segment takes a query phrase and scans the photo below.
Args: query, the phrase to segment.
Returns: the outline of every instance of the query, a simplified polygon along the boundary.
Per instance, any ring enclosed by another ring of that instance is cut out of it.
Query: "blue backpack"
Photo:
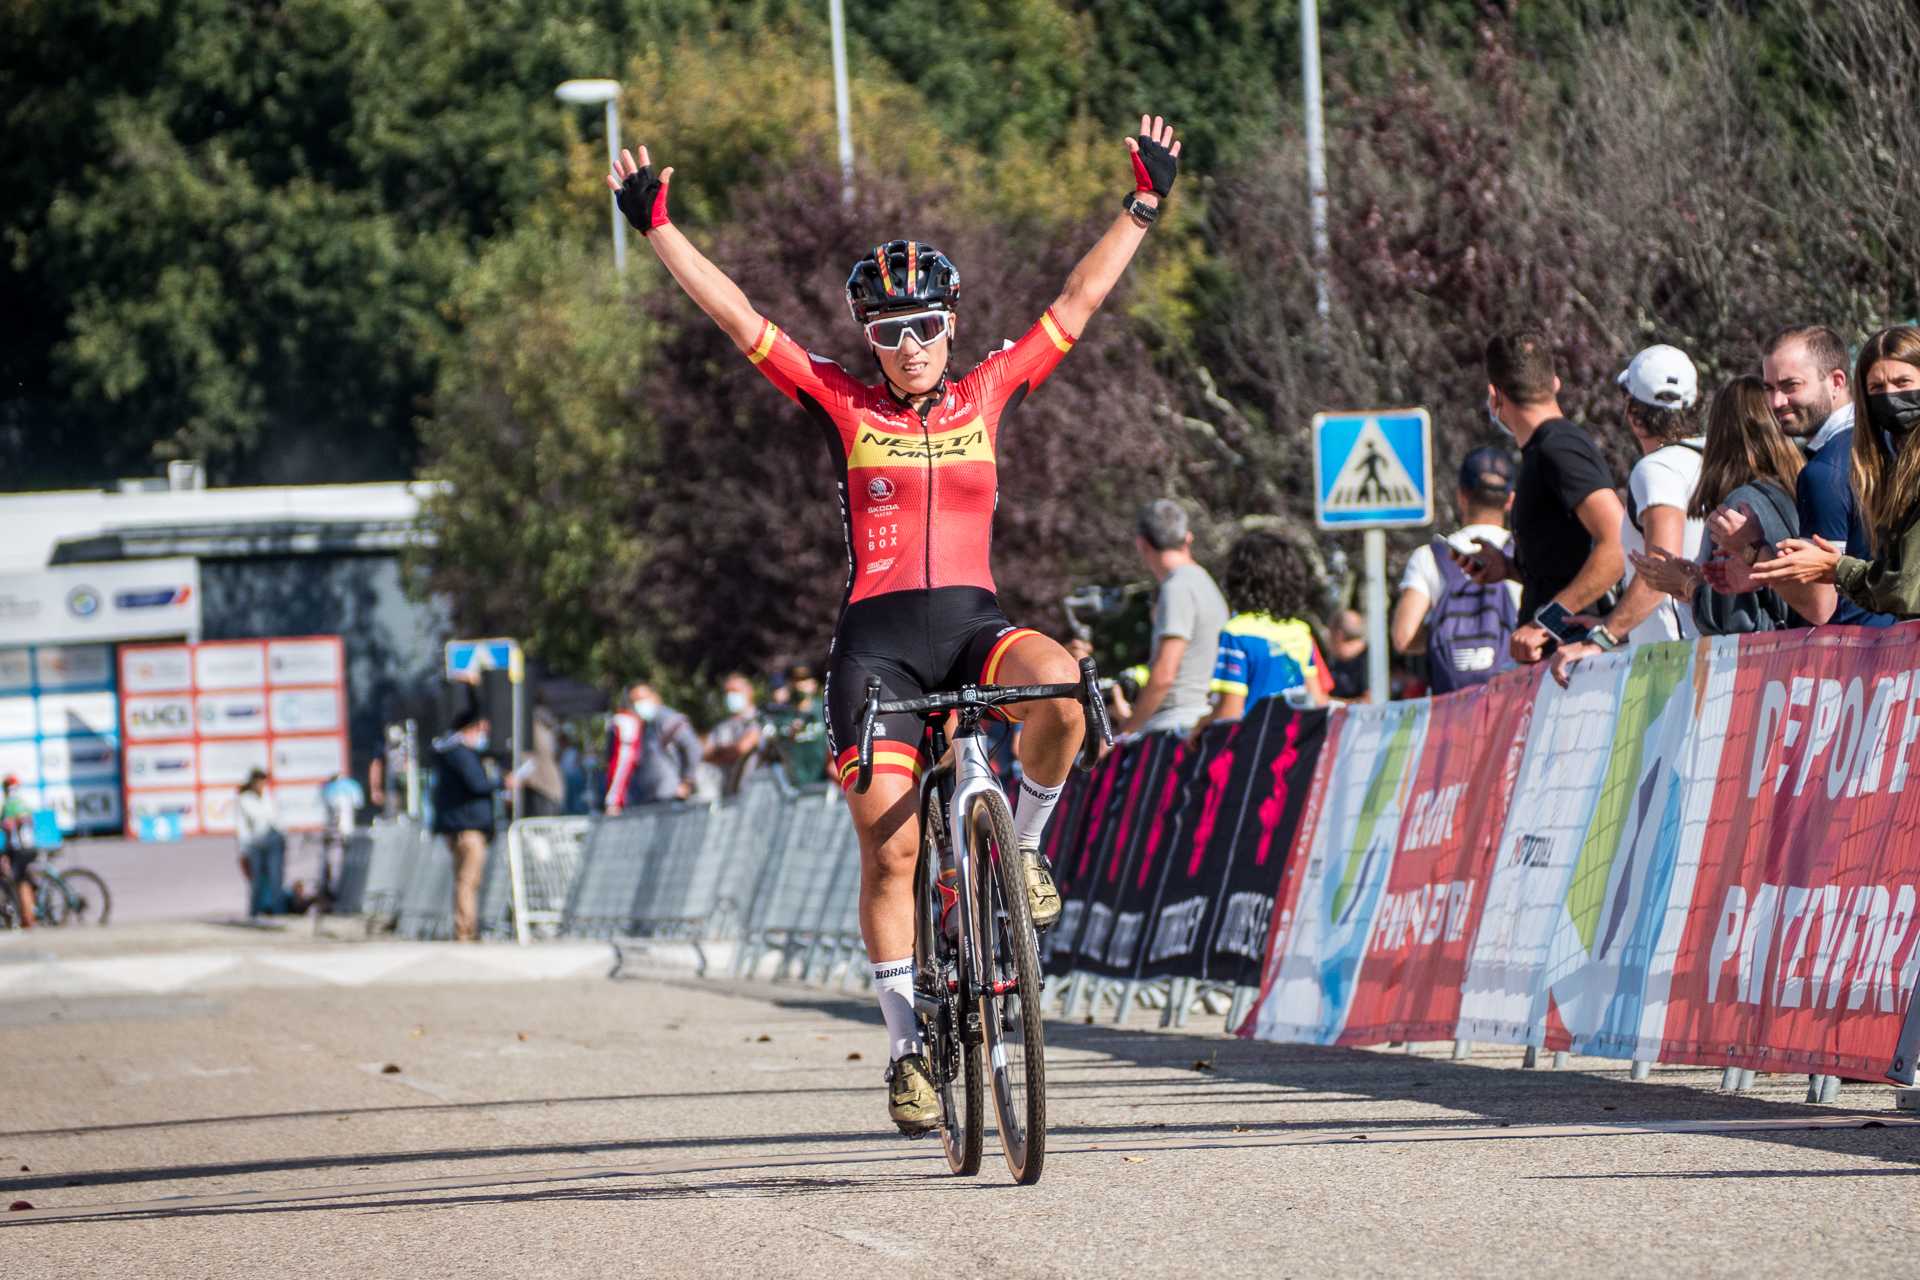
[[[1507,643],[1517,624],[1517,609],[1506,583],[1483,585],[1474,582],[1455,564],[1445,539],[1435,538],[1430,545],[1444,585],[1439,598],[1432,602],[1428,623],[1429,684],[1436,694],[1479,684],[1515,665]]]

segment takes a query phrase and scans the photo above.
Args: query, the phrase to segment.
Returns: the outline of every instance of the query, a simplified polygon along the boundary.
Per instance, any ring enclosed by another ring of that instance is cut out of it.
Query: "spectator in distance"
[[[489,746],[490,721],[471,703],[456,715],[452,731],[433,743],[439,759],[434,784],[434,831],[446,838],[454,866],[453,905],[453,932],[456,943],[478,941],[478,894],[495,828],[494,794],[496,787],[481,756]]]
[[[1770,585],[1786,580],[1837,585],[1840,594],[1867,611],[1903,618],[1920,617],[1920,447],[1913,443],[1920,424],[1920,328],[1898,326],[1877,332],[1863,346],[1855,364],[1854,391],[1853,474],[1859,511],[1868,529],[1869,547],[1843,549],[1817,533],[1809,539],[1790,539],[1778,546],[1779,554],[1753,568],[1754,580]]]
[[[248,915],[252,917],[280,915],[287,911],[288,897],[284,883],[285,841],[273,802],[265,793],[266,773],[255,768],[238,790],[235,813],[237,839],[250,882]]]
[[[1760,378],[1748,375],[1733,379],[1716,395],[1709,413],[1701,475],[1688,511],[1692,518],[1707,519],[1722,508],[1740,512],[1748,532],[1757,528],[1767,548],[1798,533],[1793,487],[1804,460],[1777,425],[1766,386]],[[1743,573],[1763,546],[1742,536],[1722,546],[1713,520],[1707,526],[1712,544],[1691,561],[1653,547],[1631,556],[1638,577],[1688,605],[1700,633],[1714,635],[1765,631],[1804,625],[1776,593],[1766,588],[1731,591],[1727,562],[1738,555]]]
[[[21,794],[17,775],[8,774],[0,783],[0,856],[5,858],[4,875],[0,875],[0,889],[13,893],[21,928],[33,928],[36,895],[27,871],[37,852],[32,846],[30,838],[31,812]]]
[[[1777,332],[1763,348],[1763,377],[1782,428],[1809,456],[1795,483],[1798,532],[1801,537],[1823,539],[1839,552],[1866,553],[1871,539],[1853,484],[1857,386],[1849,382],[1847,346],[1835,331],[1825,326],[1795,325]],[[1807,581],[1785,568],[1767,584],[1806,622],[1885,627],[1895,620],[1889,613],[1867,610],[1826,581]],[[1755,564],[1774,558],[1778,542],[1762,542],[1737,509],[1725,506],[1710,517],[1710,527],[1718,525],[1717,541],[1743,547],[1759,543],[1750,555]],[[1752,590],[1743,556],[1726,560],[1729,591]]]
[[[1159,585],[1154,608],[1149,678],[1132,702],[1131,711],[1116,731],[1129,733],[1168,731],[1184,734],[1208,711],[1208,697],[1221,629],[1228,620],[1228,606],[1211,576],[1191,555],[1192,536],[1184,509],[1173,499],[1161,498],[1142,506],[1136,520],[1136,549]]]
[[[1653,550],[1691,562],[1698,558],[1704,535],[1704,521],[1688,516],[1701,471],[1706,440],[1697,431],[1698,376],[1690,357],[1675,347],[1659,344],[1640,351],[1617,380],[1624,393],[1623,417],[1642,455],[1630,473],[1628,510],[1621,532],[1622,544],[1630,555]],[[1585,641],[1561,647],[1552,660],[1552,674],[1564,687],[1573,665],[1581,659],[1628,644],[1690,639],[1698,635],[1691,610],[1636,574],[1628,583],[1617,605],[1589,630]]]
[[[1482,682],[1513,665],[1508,641],[1517,623],[1521,589],[1514,580],[1484,586],[1471,580],[1460,566],[1460,559],[1472,555],[1481,542],[1504,550],[1511,538],[1505,526],[1513,496],[1516,468],[1507,450],[1488,445],[1471,451],[1461,463],[1455,500],[1464,525],[1451,535],[1414,549],[1404,571],[1390,624],[1392,649],[1402,654],[1425,650],[1432,692],[1442,693]]]
[[[552,710],[543,703],[537,703],[532,711],[527,752],[518,771],[518,779],[521,785],[519,817],[547,817],[559,815],[566,811],[567,788],[560,764],[560,725]]]
[[[710,731],[702,758],[704,763],[718,769],[721,775],[719,794],[724,797],[736,795],[753,767],[762,738],[762,726],[752,683],[744,674],[736,671],[728,674],[722,681],[722,690],[727,716]]]
[[[612,816],[634,806],[692,797],[696,787],[696,770],[702,754],[697,734],[685,714],[665,706],[655,688],[643,680],[632,682],[627,691],[628,709],[616,713],[610,725],[608,751],[608,785],[604,810]]]
[[[1330,694],[1333,700],[1343,702],[1357,702],[1365,699],[1369,685],[1369,668],[1365,618],[1356,610],[1342,609],[1336,612],[1329,634],[1328,668],[1330,677]]]
[[[1573,614],[1606,606],[1625,564],[1620,535],[1624,510],[1615,492],[1611,472],[1589,434],[1566,418],[1557,401],[1560,385],[1545,334],[1532,328],[1492,337],[1486,348],[1489,419],[1522,448],[1511,514],[1512,539],[1505,550],[1485,544],[1462,566],[1480,584],[1517,580],[1523,585],[1519,622],[1508,644],[1515,661],[1530,663],[1544,659],[1554,640],[1536,618],[1547,605],[1557,603]]]
[[[1308,612],[1319,590],[1319,574],[1306,551],[1275,531],[1254,531],[1243,535],[1231,550],[1226,576],[1227,597],[1238,610],[1221,632],[1212,683],[1213,707],[1193,728],[1195,741],[1209,724],[1240,720],[1248,707],[1269,697],[1284,696],[1296,707],[1323,706],[1330,678],[1310,626],[1301,616]]]
[[[809,666],[797,663],[788,669],[784,686],[789,692],[785,703],[770,710],[768,720],[779,757],[788,779],[796,787],[819,782],[829,777],[829,756],[824,708],[819,700],[819,681]]]

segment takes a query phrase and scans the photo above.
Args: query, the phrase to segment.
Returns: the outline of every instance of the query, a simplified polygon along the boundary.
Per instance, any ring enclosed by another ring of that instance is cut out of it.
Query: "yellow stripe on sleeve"
[[[1070,351],[1073,345],[1073,339],[1067,336],[1064,330],[1054,319],[1049,309],[1041,318],[1041,324],[1048,337],[1062,353]]]
[[[760,340],[749,354],[749,361],[756,365],[764,361],[771,352],[779,335],[779,330],[771,321],[767,321]]]

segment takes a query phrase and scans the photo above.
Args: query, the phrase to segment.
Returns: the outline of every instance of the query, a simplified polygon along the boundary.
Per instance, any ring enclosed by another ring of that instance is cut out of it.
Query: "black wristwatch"
[[[1123,199],[1122,208],[1130,216],[1148,228],[1156,221],[1159,211],[1156,205],[1147,204],[1139,198],[1139,192],[1135,191],[1127,193]]]

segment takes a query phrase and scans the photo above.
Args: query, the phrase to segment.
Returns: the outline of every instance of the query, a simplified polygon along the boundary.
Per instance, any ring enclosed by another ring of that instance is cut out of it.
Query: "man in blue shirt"
[[[1795,484],[1800,537],[1820,537],[1853,555],[1871,555],[1869,535],[1860,517],[1851,482],[1853,415],[1846,344],[1832,328],[1815,325],[1794,325],[1777,332],[1763,347],[1762,375],[1777,419],[1783,431],[1810,455]],[[1796,613],[1811,623],[1885,627],[1896,621],[1891,615],[1872,613],[1840,595],[1831,584],[1773,580],[1760,584],[1774,589]],[[1715,513],[1721,534],[1737,536],[1749,523],[1725,511]],[[1728,558],[1729,583],[1737,592],[1749,578],[1738,556]],[[1757,563],[1772,558],[1772,548],[1762,548]]]

